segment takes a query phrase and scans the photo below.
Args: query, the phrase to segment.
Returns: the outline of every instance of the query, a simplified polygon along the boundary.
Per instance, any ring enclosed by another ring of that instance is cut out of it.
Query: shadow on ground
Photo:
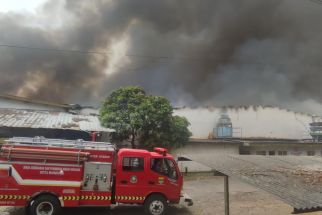
[[[101,215],[129,215],[127,214],[136,215],[140,215],[144,214],[144,210],[143,207],[139,206],[116,206],[118,207],[110,208],[67,208],[63,209],[62,214],[63,215],[75,214],[80,215],[86,215],[90,214]],[[187,208],[183,207],[178,207],[172,206],[174,207],[169,207],[167,214],[168,215],[192,215],[192,214]]]
[[[108,208],[87,207],[73,208],[66,208],[62,209],[61,215],[71,215],[69,214],[86,215],[90,214],[93,215],[130,215],[128,214],[135,215],[143,215],[144,211],[143,207],[139,206],[116,206],[118,207]],[[170,206],[168,210],[167,215],[192,215],[192,213],[185,207]],[[24,215],[24,208],[18,207],[12,207],[4,211],[0,211],[0,215]]]

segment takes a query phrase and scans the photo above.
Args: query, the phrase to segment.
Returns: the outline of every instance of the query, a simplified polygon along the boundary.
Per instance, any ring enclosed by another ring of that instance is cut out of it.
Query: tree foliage
[[[121,88],[111,93],[103,103],[100,112],[100,120],[103,126],[115,129],[116,131],[113,137],[114,140],[119,141],[129,140],[131,144],[132,148],[140,147],[141,148],[152,148],[155,146],[160,146],[168,148],[174,148],[182,146],[186,142],[187,142],[192,133],[188,130],[189,122],[185,117],[173,116],[173,108],[166,98],[158,96],[147,95],[143,88],[132,86],[128,87]]]

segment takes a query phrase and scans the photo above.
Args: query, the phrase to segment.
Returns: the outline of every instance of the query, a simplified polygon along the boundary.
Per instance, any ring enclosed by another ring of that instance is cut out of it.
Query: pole
[[[229,215],[229,178],[226,174],[224,177],[224,193],[225,209],[225,215]]]

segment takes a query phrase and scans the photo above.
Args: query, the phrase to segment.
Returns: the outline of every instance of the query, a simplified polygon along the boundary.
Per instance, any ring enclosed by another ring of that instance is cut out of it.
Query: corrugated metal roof
[[[0,94],[0,98],[12,100],[25,102],[30,103],[44,105],[58,107],[63,108],[67,108],[65,109],[71,108],[71,106],[67,104],[63,104],[50,102],[37,100],[32,99],[24,97],[17,96],[13,95],[4,94]]]
[[[102,127],[97,116],[80,115],[76,115],[64,112],[37,111],[26,110],[8,109],[0,109],[0,127],[9,127],[32,128],[37,128],[60,129],[78,130],[87,131],[97,131],[112,132],[115,130]]]
[[[322,157],[294,156],[270,156],[228,155],[224,156],[207,157],[200,155],[192,155],[188,156],[193,160],[204,164],[212,168],[217,171],[242,181],[266,191],[274,195],[286,203],[298,210],[310,210],[320,208],[322,208]]]

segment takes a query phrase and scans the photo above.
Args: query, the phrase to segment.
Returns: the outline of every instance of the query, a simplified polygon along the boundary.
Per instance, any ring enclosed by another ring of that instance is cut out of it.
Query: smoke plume
[[[128,85],[141,85],[150,93],[166,96],[175,105],[197,106],[248,105],[273,105],[313,113],[322,114],[322,60],[322,30],[320,22],[322,18],[322,5],[306,0],[272,0],[268,1],[248,0],[239,1],[231,0],[165,0],[161,1],[141,0],[97,0],[89,1],[67,0],[48,0],[34,13],[0,13],[0,44],[16,45],[20,47],[0,47],[0,91],[41,99],[64,102],[75,102],[83,104],[98,103],[114,89]]]

